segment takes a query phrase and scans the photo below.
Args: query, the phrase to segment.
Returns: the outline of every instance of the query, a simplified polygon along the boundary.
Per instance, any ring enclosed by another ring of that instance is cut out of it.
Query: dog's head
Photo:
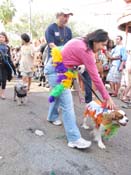
[[[20,88],[21,90],[27,92],[27,85],[25,85],[23,84]]]
[[[23,83],[18,83],[15,87],[17,93],[20,94],[27,94],[27,92],[28,88],[27,90],[27,85]]]
[[[110,112],[110,116],[112,120],[112,121],[116,121],[119,125],[126,126],[129,120],[126,115],[126,113],[122,110],[115,110]]]

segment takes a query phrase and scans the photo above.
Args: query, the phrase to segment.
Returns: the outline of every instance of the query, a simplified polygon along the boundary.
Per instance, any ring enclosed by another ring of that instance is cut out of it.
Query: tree
[[[45,29],[46,29],[48,25],[54,21],[54,17],[51,15],[36,14],[32,16],[31,25],[31,31],[33,40],[35,38],[39,38],[44,35]],[[20,17],[19,21],[15,23],[10,23],[7,25],[6,26],[6,31],[9,32],[14,33],[20,35],[23,33],[30,33],[30,27],[29,18],[27,14],[24,14],[24,15]]]
[[[54,22],[55,20],[55,16],[50,14],[46,14],[48,13],[44,14],[36,14],[32,15],[31,26],[31,32],[30,30],[30,26],[29,15],[27,14],[22,14],[24,15],[20,17],[19,21],[18,21],[15,23],[8,23],[5,27],[7,32],[11,34],[12,38],[11,36],[11,44],[15,46],[17,42],[15,41],[19,40],[20,42],[20,36],[22,33],[26,33],[30,34],[30,31],[32,35],[32,39],[40,39],[43,35],[44,37],[45,30],[47,29],[48,25]],[[72,31],[73,35],[73,37],[84,36],[82,35],[86,34],[94,29],[96,27],[88,25],[83,23],[84,24],[80,24],[77,22],[71,21],[73,22],[69,22],[69,25]]]
[[[5,26],[6,32],[10,33],[10,43],[14,46],[18,43],[19,43],[20,39],[20,35],[23,33],[27,33],[30,34],[30,27],[29,18],[28,14],[22,14],[24,15],[20,17],[19,21],[15,22],[9,23]],[[42,37],[43,35],[44,37],[44,33],[48,25],[52,23],[55,20],[53,15],[47,14],[37,14],[36,16],[36,14],[32,16],[31,25],[32,40],[33,39],[38,39]],[[19,41],[17,42],[15,41],[18,40],[19,37]]]
[[[0,6],[0,18],[1,22],[5,25],[12,21],[13,17],[15,16],[16,10],[14,5],[11,0],[4,0],[2,4]]]

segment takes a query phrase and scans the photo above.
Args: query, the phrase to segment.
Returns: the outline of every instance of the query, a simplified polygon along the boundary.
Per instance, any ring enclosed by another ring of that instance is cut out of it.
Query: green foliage
[[[5,26],[6,31],[9,33],[13,34],[18,36],[16,38],[13,38],[10,39],[12,45],[14,46],[18,43],[20,43],[20,41],[15,41],[19,39],[20,40],[20,37],[18,37],[19,36],[23,33],[28,33],[29,35],[31,31],[32,37],[32,39],[38,39],[44,36],[45,31],[50,24],[54,22],[56,20],[54,15],[48,14],[40,14],[36,13],[38,14],[32,14],[31,21],[31,23],[30,24],[30,19],[28,14],[22,14],[24,15],[20,17],[19,21],[15,22],[9,23]],[[68,23],[71,29],[72,29],[73,37],[83,36],[83,34],[87,34],[89,32],[95,28],[91,26],[88,26],[85,24],[82,25],[77,22],[73,21],[72,21]],[[31,26],[31,30],[30,32],[30,28]],[[85,27],[86,28],[86,32],[85,29]],[[85,33],[84,32],[85,30]]]
[[[34,14],[32,12],[32,16],[30,18],[29,14],[23,14],[19,20],[20,21],[14,22],[12,22],[13,17],[15,16],[16,10],[16,9],[13,3],[12,4],[12,0],[3,0],[3,1],[0,6],[0,21],[3,23],[6,30],[6,32],[10,33],[11,39],[10,38],[11,44],[15,45],[14,46],[19,43],[20,43],[20,38],[19,40],[21,34],[26,32],[27,33],[31,34],[32,39],[38,39],[44,36],[45,31],[49,24],[55,22],[55,16],[50,14],[38,14],[40,13]],[[72,30],[73,36],[74,37],[81,36],[88,33],[89,32],[95,28],[89,25],[88,27],[87,24],[80,24],[77,22],[69,22],[69,25]],[[86,26],[86,31],[85,29]]]
[[[81,23],[77,22],[73,22],[69,24],[71,28],[73,33],[73,37],[84,36],[93,31],[97,28],[96,27],[86,23],[80,22]]]
[[[7,25],[6,26],[6,31],[14,33],[20,35],[25,32],[28,33],[30,33],[30,24],[31,26],[31,31],[32,37],[33,39],[37,38],[37,39],[44,35],[45,29],[46,31],[47,26],[55,20],[53,16],[46,14],[47,15],[42,15],[36,14],[38,15],[33,15],[31,21],[31,25],[29,19],[29,18],[27,14],[24,14],[19,20],[19,21],[15,23],[11,23]]]
[[[12,21],[12,20],[15,15],[16,10],[14,5],[11,0],[4,0],[2,4],[0,6],[0,21],[5,25]]]

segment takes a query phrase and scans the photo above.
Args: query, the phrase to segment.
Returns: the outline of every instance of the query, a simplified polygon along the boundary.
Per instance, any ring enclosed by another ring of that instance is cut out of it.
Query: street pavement
[[[117,135],[110,140],[106,142],[106,150],[100,150],[94,141],[90,149],[82,150],[74,149],[67,147],[67,143],[65,134],[63,126],[54,126],[46,121],[47,116],[49,104],[48,103],[48,89],[43,87],[38,87],[38,82],[33,82],[32,85],[31,92],[28,97],[28,101],[26,105],[18,106],[16,102],[13,101],[13,88],[16,81],[11,81],[13,82],[8,83],[6,93],[7,98],[4,100],[0,99],[0,175],[131,175],[131,124],[129,120],[127,127],[121,127]],[[79,99],[75,91],[73,93],[75,110],[78,124],[83,138],[93,140],[89,130],[85,130],[81,127],[84,105],[79,103]],[[114,97],[114,101],[121,107],[123,104],[121,101]],[[131,109],[124,109],[128,116],[130,120],[131,110]],[[34,131],[39,130],[43,132],[43,136],[36,135]],[[61,110],[60,112],[60,118],[61,116]]]

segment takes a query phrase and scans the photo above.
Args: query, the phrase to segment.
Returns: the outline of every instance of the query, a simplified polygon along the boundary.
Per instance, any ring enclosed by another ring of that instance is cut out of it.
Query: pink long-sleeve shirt
[[[78,39],[76,38],[71,40],[66,44],[65,45],[62,50],[63,61],[64,65],[68,68],[72,68],[74,66],[78,66],[84,64],[92,80],[104,99],[108,99],[109,97],[109,95],[105,88],[105,87],[98,73],[98,71],[95,62],[94,54],[92,50],[88,48],[87,47],[85,43],[82,39]]]

